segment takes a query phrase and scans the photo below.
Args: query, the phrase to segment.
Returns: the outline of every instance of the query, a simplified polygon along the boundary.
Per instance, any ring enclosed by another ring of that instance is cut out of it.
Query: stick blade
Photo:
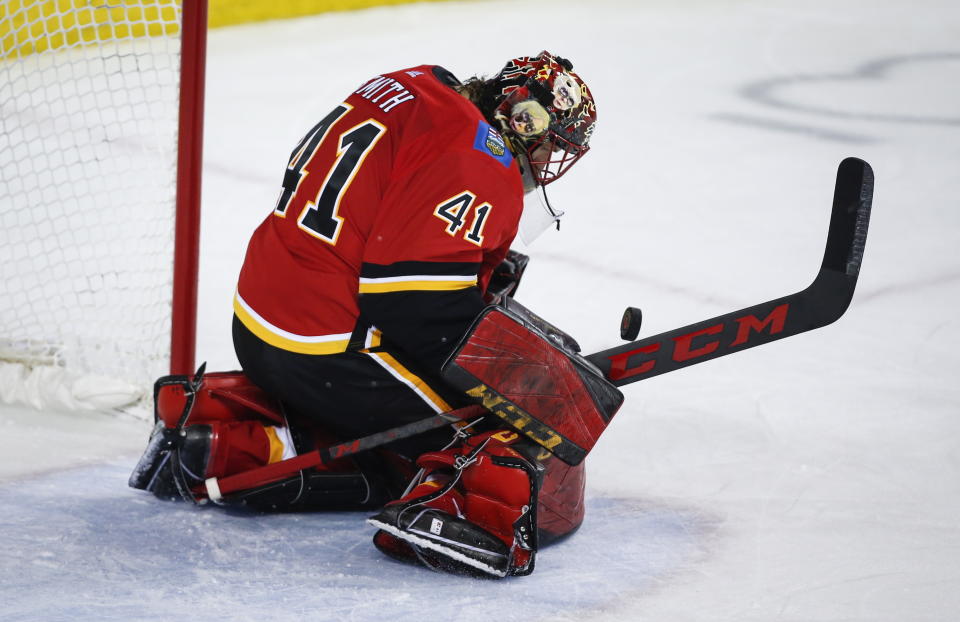
[[[874,174],[871,166],[863,160],[851,157],[842,161],[838,168],[829,231],[821,271],[830,271],[841,272],[854,278],[858,276],[863,257],[872,205],[874,182]]]

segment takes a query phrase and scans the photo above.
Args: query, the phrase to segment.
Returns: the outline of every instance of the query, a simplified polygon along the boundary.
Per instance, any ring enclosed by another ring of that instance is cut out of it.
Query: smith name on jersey
[[[265,342],[284,350],[306,354],[331,354],[376,345],[380,333],[402,344],[405,334],[429,324],[432,308],[444,306],[446,319],[459,316],[465,324],[478,312],[491,271],[505,256],[517,230],[523,195],[520,171],[500,134],[489,125],[474,105],[451,87],[458,82],[445,69],[428,65],[377,76],[360,87],[307,132],[291,154],[276,207],[255,232],[249,244],[234,303],[235,313],[247,328]]]

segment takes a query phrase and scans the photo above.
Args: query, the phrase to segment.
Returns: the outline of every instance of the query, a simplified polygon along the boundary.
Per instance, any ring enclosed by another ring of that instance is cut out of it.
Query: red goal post
[[[37,407],[82,408],[122,408],[147,398],[156,376],[193,371],[195,351],[207,0],[123,0],[96,4],[85,0],[11,0],[0,7],[0,273],[0,402],[26,402]]]
[[[188,374],[194,371],[195,361],[197,297],[199,265],[200,214],[206,43],[208,16],[208,0],[185,0],[181,30],[181,57],[176,208],[174,255],[174,275],[172,301],[170,374]]]

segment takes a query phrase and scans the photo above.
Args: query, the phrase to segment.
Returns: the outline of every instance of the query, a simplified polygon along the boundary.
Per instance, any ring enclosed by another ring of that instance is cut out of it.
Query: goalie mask
[[[596,122],[596,107],[588,87],[572,69],[572,64],[567,60],[545,51],[534,57],[519,57],[508,62],[497,75],[486,82],[480,106],[489,120],[498,125],[520,164],[527,195],[537,188],[541,191],[536,198],[528,197],[520,227],[521,236],[527,244],[553,223],[558,223],[562,213],[554,209],[547,199],[544,187],[564,175],[589,149],[589,141]]]
[[[572,63],[545,51],[534,57],[519,57],[508,62],[499,73],[487,82],[481,107],[487,116],[497,123],[510,142],[514,154],[528,161],[528,182],[543,187],[559,178],[589,150],[588,144],[596,121],[596,108],[588,87],[572,69]]]

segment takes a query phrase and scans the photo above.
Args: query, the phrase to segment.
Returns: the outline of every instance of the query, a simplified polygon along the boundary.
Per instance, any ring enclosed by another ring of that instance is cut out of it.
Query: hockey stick
[[[206,480],[205,485],[209,498],[216,503],[223,502],[225,497],[233,493],[279,481],[303,470],[327,464],[333,461],[381,446],[394,441],[411,437],[447,425],[456,424],[470,418],[484,415],[486,411],[478,406],[467,406],[359,438],[319,449],[284,460],[222,478],[211,477]]]
[[[874,177],[870,164],[855,158],[847,158],[839,165],[825,252],[819,272],[811,285],[800,292],[633,342],[594,353],[585,357],[600,369],[605,377],[617,387],[673,371],[828,325],[842,316],[852,300],[864,252],[873,193]]]

